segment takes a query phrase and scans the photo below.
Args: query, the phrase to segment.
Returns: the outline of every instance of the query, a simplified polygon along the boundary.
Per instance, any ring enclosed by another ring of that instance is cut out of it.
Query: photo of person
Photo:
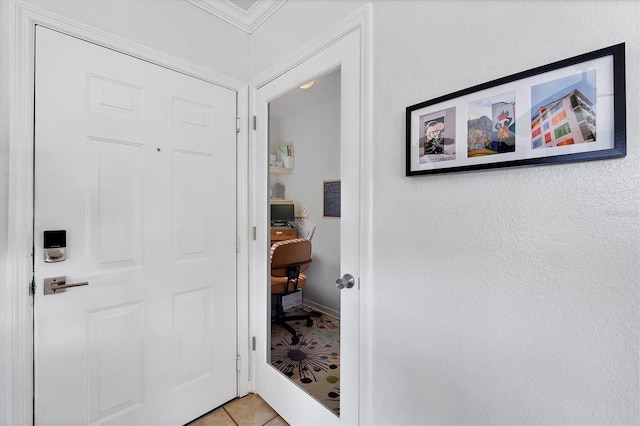
[[[421,116],[420,121],[419,162],[424,163],[440,161],[445,161],[455,159],[455,107],[445,110]]]
[[[515,151],[515,91],[472,102],[468,104],[469,117],[468,121],[467,150],[468,157],[500,154]]]
[[[425,124],[425,133],[424,154],[444,154],[444,142],[443,135],[444,125],[443,121],[437,120],[439,121],[432,120]]]

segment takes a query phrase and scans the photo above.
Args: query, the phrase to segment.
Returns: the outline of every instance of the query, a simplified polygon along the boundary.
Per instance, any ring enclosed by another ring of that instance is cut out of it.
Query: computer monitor
[[[270,215],[271,226],[287,226],[289,222],[295,221],[294,204],[271,204]]]

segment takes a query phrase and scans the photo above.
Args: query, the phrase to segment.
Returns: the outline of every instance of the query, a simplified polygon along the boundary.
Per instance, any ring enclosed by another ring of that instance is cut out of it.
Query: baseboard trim
[[[303,300],[303,306],[304,306],[323,313],[332,317],[339,320],[340,318],[340,312],[320,304],[312,301],[307,300]]]

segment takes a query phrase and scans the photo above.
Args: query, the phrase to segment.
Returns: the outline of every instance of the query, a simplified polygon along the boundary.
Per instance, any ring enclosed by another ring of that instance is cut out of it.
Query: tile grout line
[[[226,403],[222,408],[224,411],[226,413],[236,426],[240,426],[239,425],[229,412],[228,412],[226,408]]]
[[[260,426],[263,426],[267,424],[272,421],[278,417],[279,417],[279,415],[277,412],[276,415],[267,421],[262,425]],[[274,411],[275,413],[275,410]]]

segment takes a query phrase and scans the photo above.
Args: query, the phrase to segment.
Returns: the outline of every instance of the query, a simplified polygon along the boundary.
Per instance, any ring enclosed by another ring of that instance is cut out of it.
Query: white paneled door
[[[35,422],[49,425],[104,424],[184,424],[236,396],[236,92],[48,29],[36,28],[34,256],[36,292],[34,300],[35,326]],[[44,262],[44,231],[66,231],[66,261]],[[44,280],[66,276],[66,284],[89,283],[44,295]]]

